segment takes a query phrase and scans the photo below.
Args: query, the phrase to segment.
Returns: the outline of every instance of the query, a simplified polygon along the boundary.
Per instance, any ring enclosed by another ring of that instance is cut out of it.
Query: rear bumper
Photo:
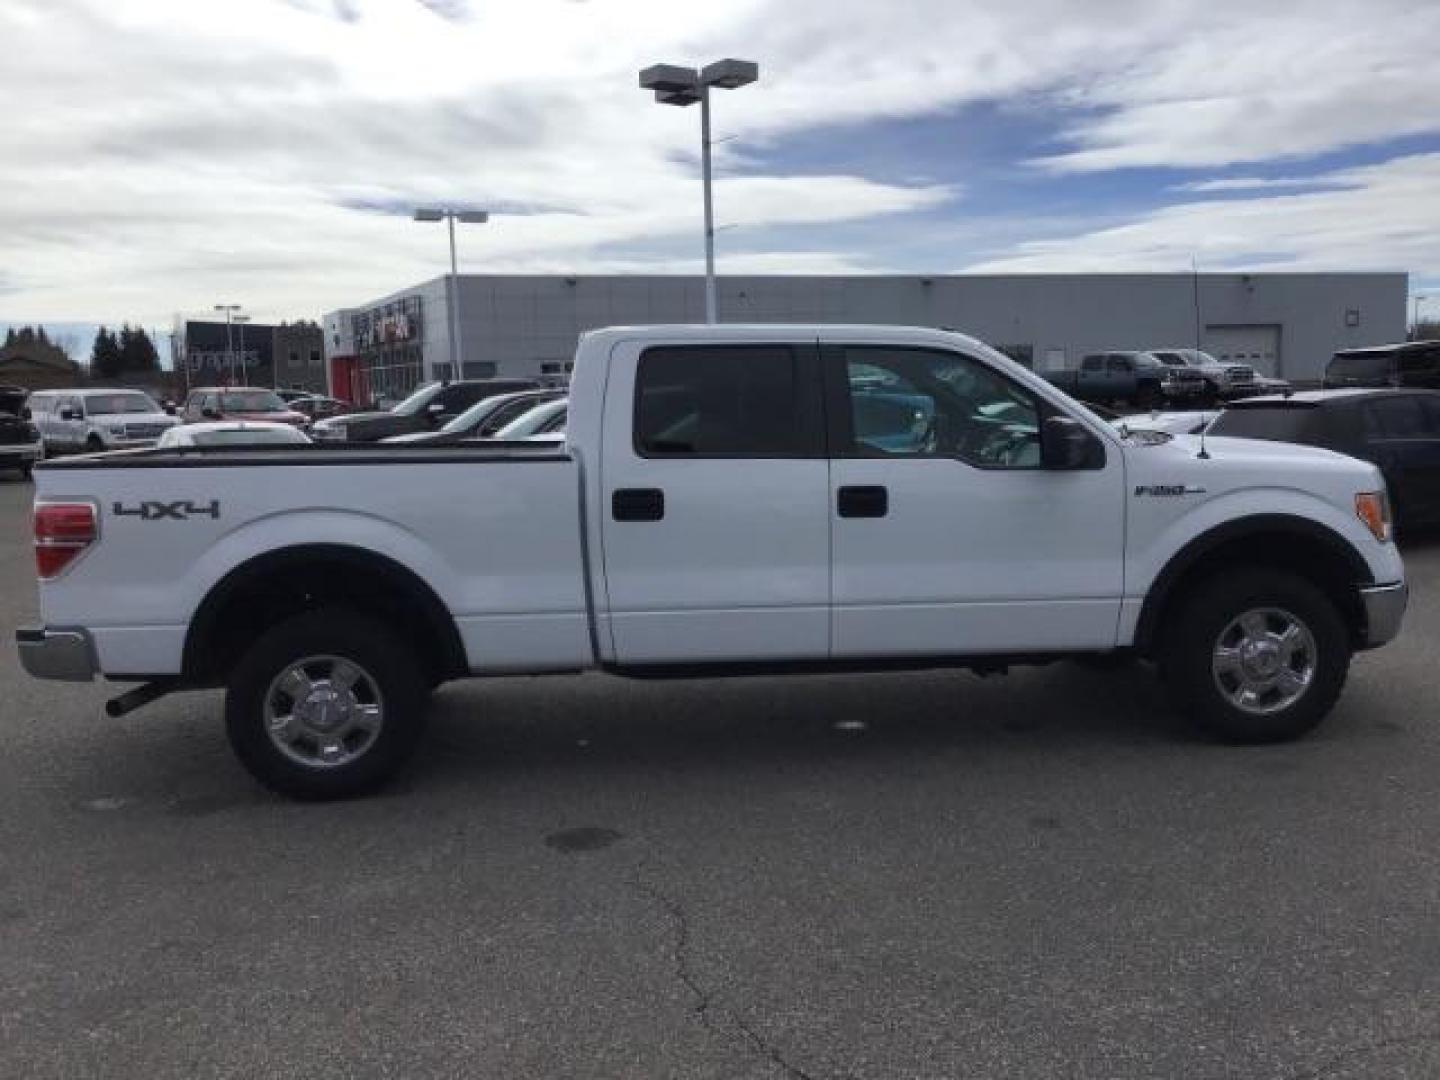
[[[1402,582],[1393,584],[1362,588],[1360,592],[1365,615],[1363,648],[1374,648],[1387,643],[1399,634],[1408,602],[1408,583]]]
[[[90,682],[98,672],[94,643],[88,632],[82,629],[53,629],[46,627],[23,627],[16,630],[16,641],[22,667],[33,677],[41,679],[77,682]]]

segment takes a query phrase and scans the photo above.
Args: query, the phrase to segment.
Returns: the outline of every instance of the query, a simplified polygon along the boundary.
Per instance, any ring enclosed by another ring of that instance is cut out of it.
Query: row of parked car
[[[1176,404],[1214,404],[1244,397],[1289,390],[1289,382],[1263,375],[1249,365],[1221,362],[1202,350],[1186,348],[1163,348],[1146,350],[1119,350],[1084,355],[1077,369],[1045,373],[1045,378],[1078,400],[1108,406],[1127,404],[1149,410]]]
[[[230,445],[298,444],[312,442],[423,442],[470,438],[553,441],[564,437],[566,391],[531,380],[492,379],[427,384],[389,410],[357,412],[348,403],[321,395],[253,387],[203,387],[190,390],[182,404],[160,403],[141,390],[87,388],[28,392],[18,387],[0,387],[0,468],[15,468],[28,476],[35,462],[48,455],[134,449]]]

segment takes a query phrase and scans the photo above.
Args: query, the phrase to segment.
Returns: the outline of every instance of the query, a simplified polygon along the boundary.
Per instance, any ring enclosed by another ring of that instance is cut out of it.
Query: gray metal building
[[[719,281],[719,314],[724,322],[843,322],[948,326],[971,333],[1039,370],[1073,367],[1087,351],[1197,345],[1223,359],[1242,360],[1264,372],[1297,380],[1318,379],[1333,351],[1404,339],[1408,277],[1402,273],[1207,273],[1201,274],[916,275],[898,276],[724,276]],[[337,370],[360,370],[370,393],[390,396],[423,381],[457,377],[564,375],[580,332],[600,326],[703,320],[703,281],[697,276],[542,276],[462,275],[458,278],[461,366],[450,343],[450,278],[446,276],[325,317],[326,343],[332,378]]]

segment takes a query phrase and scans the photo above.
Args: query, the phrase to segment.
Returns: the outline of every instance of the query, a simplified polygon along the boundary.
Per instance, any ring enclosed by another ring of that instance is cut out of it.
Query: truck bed
[[[181,671],[187,627],[207,594],[228,576],[258,559],[303,549],[348,549],[381,556],[417,575],[452,615],[467,654],[477,670],[549,669],[574,669],[593,661],[584,566],[579,462],[557,446],[533,443],[470,443],[451,446],[359,445],[143,450],[50,461],[36,473],[37,501],[90,501],[98,510],[100,541],[61,576],[41,586],[41,612],[49,625],[89,627],[103,671],[165,675]],[[352,586],[363,597],[368,578],[358,573]]]

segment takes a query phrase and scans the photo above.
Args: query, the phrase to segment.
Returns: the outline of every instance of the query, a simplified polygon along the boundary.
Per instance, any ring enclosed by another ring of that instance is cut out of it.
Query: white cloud
[[[1379,165],[1339,171],[1322,177],[1336,188],[1290,195],[1185,203],[1164,208],[1122,225],[1022,244],[1016,252],[980,262],[968,269],[978,272],[1188,271],[1193,255],[1202,269],[1389,270],[1440,270],[1440,153],[1407,156]]]
[[[883,183],[857,175],[765,175],[755,153],[813,126],[921,115],[983,100],[1047,112],[1068,139],[1044,164],[1057,172],[1139,165],[1221,165],[1295,155],[1440,127],[1434,110],[1440,67],[1429,62],[1440,31],[1440,7],[1429,0],[1280,0],[1256,16],[1253,1],[1033,0],[1003,6],[974,0],[719,0],[679,11],[671,1],[247,0],[225,5],[174,0],[0,0],[0,98],[9,104],[0,134],[0,266],[6,314],[29,318],[162,319],[171,309],[205,307],[220,297],[295,316],[375,296],[435,272],[444,262],[443,236],[398,216],[361,209],[446,200],[510,210],[462,238],[467,267],[490,270],[692,267],[668,255],[647,259],[642,251],[698,242],[695,111],[655,107],[635,85],[635,72],[649,62],[743,55],[761,61],[760,85],[716,96],[716,131],[742,137],[719,148],[718,220],[745,227],[721,246],[744,250],[746,262],[815,270],[861,265],[884,269],[884,252],[829,251],[827,225],[938,208],[958,194],[944,185]],[[955,153],[964,154],[966,131],[956,122]]]
[[[1188,182],[1172,186],[1170,190],[1195,193],[1222,193],[1277,189],[1311,188],[1335,186],[1336,181],[1321,175],[1311,176],[1287,176],[1275,177],[1241,176],[1216,178]]]

